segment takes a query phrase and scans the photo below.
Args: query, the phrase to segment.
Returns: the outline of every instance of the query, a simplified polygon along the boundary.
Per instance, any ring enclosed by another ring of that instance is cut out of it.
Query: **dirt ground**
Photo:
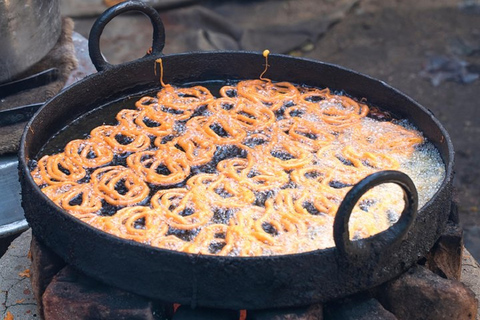
[[[348,9],[342,17],[317,39],[303,43],[289,53],[341,65],[383,80],[407,94],[431,110],[447,129],[453,141],[456,153],[455,198],[458,202],[461,216],[461,223],[464,228],[466,247],[480,261],[480,103],[478,97],[480,93],[480,79],[475,80],[476,74],[480,73],[480,2],[475,0],[362,0],[349,2],[355,4]],[[106,54],[114,63],[141,56],[151,39],[149,21],[145,17],[132,16],[116,19],[106,28],[103,44]],[[181,32],[185,31],[177,13],[179,9],[161,13],[167,28],[167,40],[166,53],[183,51],[177,40]],[[299,10],[293,9],[306,5],[308,1],[282,0],[282,5],[276,13],[267,17],[265,21],[287,14],[298,14]],[[319,5],[335,6],[339,1],[324,0],[310,3],[317,4],[302,12],[317,13],[320,19],[326,8]],[[76,31],[86,36],[94,19],[76,18]],[[252,14],[251,24],[262,24],[258,14]],[[242,9],[241,1],[234,2],[239,13]],[[216,1],[224,8],[230,1]],[[258,1],[243,1],[246,6]],[[438,81],[435,86],[431,80]],[[421,75],[427,73],[430,78]]]

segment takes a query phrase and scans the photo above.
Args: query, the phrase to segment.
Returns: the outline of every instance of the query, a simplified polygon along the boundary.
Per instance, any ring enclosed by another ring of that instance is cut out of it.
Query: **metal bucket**
[[[7,82],[39,61],[49,52],[56,43],[60,35],[62,26],[59,5],[59,0],[42,0],[16,1],[0,0],[0,83]]]

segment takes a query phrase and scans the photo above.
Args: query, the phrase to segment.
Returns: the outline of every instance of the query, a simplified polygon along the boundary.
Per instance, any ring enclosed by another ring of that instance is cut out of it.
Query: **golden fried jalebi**
[[[162,215],[153,208],[142,206],[125,207],[114,214],[113,216],[102,217],[104,223],[102,230],[114,235],[124,238],[149,244],[154,239],[166,234],[168,230],[168,225],[165,223]]]
[[[279,129],[285,132],[289,135],[292,140],[302,143],[303,148],[308,148],[309,151],[316,151],[321,148],[330,144],[335,140],[335,136],[331,133],[327,132],[324,128],[320,127],[316,123],[300,118],[296,117],[294,118],[286,119],[281,121]]]
[[[49,156],[47,155],[38,160],[37,167],[31,172],[35,182],[39,185],[47,184],[50,185],[65,182],[75,182],[85,177],[86,173],[86,169],[66,156],[64,152],[58,154]]]
[[[172,125],[174,124],[174,120],[170,119],[171,118],[164,114],[159,114],[149,109],[145,109],[141,111],[136,110],[124,109],[119,112],[116,117],[120,125],[129,128],[133,130],[139,130],[146,133],[157,136],[164,136],[172,133]]]
[[[125,127],[121,126],[115,126],[106,125],[95,128],[91,132],[91,137],[104,141],[112,148],[114,152],[120,153],[131,152],[143,151],[149,147],[151,142],[148,135],[138,130],[132,130],[132,128]]]
[[[93,185],[96,192],[103,197],[105,201],[112,205],[119,206],[129,206],[137,204],[143,201],[148,196],[150,191],[146,183],[136,175],[134,171],[128,168],[121,166],[107,166],[94,171],[91,176],[91,182]]]
[[[185,230],[195,229],[206,224],[212,218],[213,213],[204,202],[198,199],[203,196],[185,189],[173,189],[173,191],[167,190],[162,190],[158,192],[151,199],[152,207],[160,209],[165,215],[169,226],[176,229]]]
[[[164,148],[154,151],[143,151],[130,155],[127,159],[127,165],[140,175],[144,177],[145,181],[155,185],[165,186],[172,185],[183,182],[190,173],[190,167],[187,162],[185,154],[172,146],[169,148]]]
[[[299,91],[293,84],[286,82],[281,82],[275,83],[268,80],[266,81],[260,79],[256,80],[248,80],[239,82],[236,87],[237,95],[245,98],[262,105],[268,106],[273,112],[281,108],[286,104],[294,101],[299,95]]]
[[[232,119],[232,117],[228,117],[225,115],[214,115],[207,118],[201,126],[201,128],[207,137],[216,145],[235,145],[241,142],[246,136],[246,131],[241,127],[240,122]]]
[[[184,152],[188,162],[190,166],[196,166],[203,165],[208,163],[212,160],[216,150],[216,145],[211,142],[205,135],[201,135],[190,132],[187,131],[184,135],[173,140],[171,144],[177,144]]]
[[[282,167],[273,163],[267,166],[263,165],[262,161],[257,161],[256,158],[264,157],[264,155],[253,151],[248,154],[246,159],[240,158],[233,158],[224,160],[218,163],[217,170],[224,175],[235,180],[242,185],[247,187],[251,190],[256,191],[267,191],[279,188],[287,184],[289,180],[288,174],[282,170]]]
[[[123,109],[116,115],[117,125],[101,125],[91,131],[90,136],[69,142],[62,153],[42,156],[31,173],[35,181],[52,201],[74,216],[107,233],[160,248],[198,254],[248,256],[297,253],[333,246],[332,225],[339,205],[351,186],[369,174],[386,169],[401,169],[424,140],[419,132],[396,122],[378,121],[369,116],[369,106],[344,95],[333,94],[329,89],[309,88],[262,78],[257,80],[247,80],[220,88],[220,97],[216,98],[204,87],[179,88],[163,84],[163,88],[152,97],[142,97],[135,104],[136,109]],[[360,200],[352,213],[362,218],[352,219],[350,226],[353,237],[367,237],[385,229],[397,218],[402,206],[402,197],[390,192],[385,196],[369,190]]]
[[[175,108],[182,108],[188,110],[194,110],[200,107],[208,104],[214,98],[210,91],[206,88],[202,86],[198,86],[187,88],[182,88],[174,87],[170,85],[166,85],[162,90],[157,93],[158,103],[162,105],[170,106],[175,106]]]
[[[230,115],[230,119],[232,118],[238,121],[238,123],[242,126],[247,130],[252,131],[261,131],[266,128],[272,125],[275,121],[275,115],[269,107],[265,106],[257,105],[247,100],[243,99],[238,103],[230,110],[228,111]]]
[[[79,166],[85,168],[94,168],[99,167],[105,165],[109,163],[113,160],[114,153],[105,143],[98,139],[90,138],[92,139],[79,139],[69,142],[66,146],[64,150],[65,156]]]

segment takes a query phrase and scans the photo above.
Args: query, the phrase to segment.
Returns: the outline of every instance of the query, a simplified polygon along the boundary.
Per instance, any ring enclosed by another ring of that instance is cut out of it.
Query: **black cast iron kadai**
[[[446,176],[438,192],[416,213],[416,191],[409,178],[399,172],[383,171],[360,182],[343,203],[335,220],[335,248],[290,255],[254,257],[231,257],[196,255],[160,249],[118,238],[95,229],[71,216],[59,208],[42,193],[29,174],[28,161],[36,158],[41,148],[50,138],[75,119],[101,106],[117,101],[128,101],[130,97],[159,89],[158,77],[153,72],[155,61],[161,55],[165,68],[165,81],[173,85],[178,85],[216,80],[236,80],[257,78],[261,71],[263,59],[262,54],[249,52],[197,52],[167,55],[162,54],[165,39],[163,25],[156,11],[140,2],[124,2],[107,10],[96,22],[90,35],[90,55],[99,72],[82,80],[50,100],[30,121],[22,138],[19,156],[19,165],[25,214],[35,235],[69,263],[93,278],[148,297],[195,306],[238,309],[255,309],[306,305],[347,295],[378,285],[402,273],[430,249],[444,228],[449,213],[452,194],[453,162],[453,148],[448,134],[433,114],[405,95],[382,82],[341,67],[317,61],[280,55],[270,55],[269,78],[275,81],[286,81],[337,90],[343,90],[353,96],[364,97],[373,104],[383,106],[386,110],[409,120],[438,148],[446,166]],[[349,242],[347,226],[351,208],[361,194],[374,185],[389,181],[399,184],[404,190],[406,206],[399,221],[388,230],[367,239]],[[104,27],[113,17],[127,11],[139,11],[150,17],[155,32],[151,56],[113,67],[103,59],[99,49],[99,38]]]

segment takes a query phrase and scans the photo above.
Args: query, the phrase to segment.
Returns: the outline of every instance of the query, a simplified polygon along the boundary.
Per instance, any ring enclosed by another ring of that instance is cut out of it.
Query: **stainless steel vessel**
[[[61,32],[61,19],[59,5],[59,0],[0,0],[0,83],[7,82],[39,61],[50,51],[57,41]]]
[[[21,188],[18,180],[17,165],[18,167],[17,157],[14,155],[2,155],[0,158],[0,234],[0,244],[2,239],[12,235],[18,234],[24,231],[29,227],[24,217],[24,213],[21,207],[21,201],[20,194]]]

